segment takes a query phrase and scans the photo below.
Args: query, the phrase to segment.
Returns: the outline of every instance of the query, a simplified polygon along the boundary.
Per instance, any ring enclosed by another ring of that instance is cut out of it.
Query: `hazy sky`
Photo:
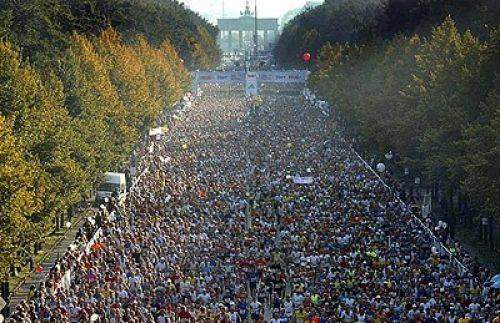
[[[306,5],[306,0],[258,0],[258,16],[265,18],[280,18],[283,14],[292,9]],[[217,18],[222,17],[222,4],[223,0],[180,0],[183,2],[191,9],[198,12],[203,16],[207,18],[212,22],[215,23]],[[246,0],[224,0],[225,6],[225,14],[226,18],[235,17],[239,16],[240,11],[243,11],[245,6]],[[254,8],[254,0],[249,0],[251,7]]]

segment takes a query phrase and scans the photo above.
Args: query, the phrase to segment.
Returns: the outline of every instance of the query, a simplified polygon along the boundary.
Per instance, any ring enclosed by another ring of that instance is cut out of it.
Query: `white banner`
[[[245,81],[245,71],[229,71],[225,72],[221,71],[220,72],[202,71],[198,71],[194,77],[196,84],[212,84],[210,83],[219,84],[241,83]]]
[[[197,89],[198,84],[233,84],[246,82],[247,73],[244,71],[198,71],[193,73],[193,89]],[[278,70],[276,71],[260,71],[248,72],[256,75],[258,83],[282,83],[286,84],[295,83],[306,83],[309,71],[305,70]]]
[[[71,270],[67,270],[61,280],[61,287],[66,290],[69,290],[71,286]]]
[[[300,184],[304,185],[311,184],[314,182],[314,178],[312,177],[308,177],[294,176],[293,178],[293,182],[296,184]]]
[[[298,70],[294,71],[259,71],[259,82],[262,83],[305,83],[308,75],[308,71],[304,70]]]
[[[164,130],[166,130],[162,127],[158,127],[160,128],[153,128],[149,130],[149,136],[158,136],[158,135],[160,136],[164,134]]]

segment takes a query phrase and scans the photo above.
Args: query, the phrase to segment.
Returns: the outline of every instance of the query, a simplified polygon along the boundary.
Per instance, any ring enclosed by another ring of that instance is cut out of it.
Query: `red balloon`
[[[303,56],[303,58],[305,62],[309,62],[311,58],[311,54],[309,53],[305,53]]]

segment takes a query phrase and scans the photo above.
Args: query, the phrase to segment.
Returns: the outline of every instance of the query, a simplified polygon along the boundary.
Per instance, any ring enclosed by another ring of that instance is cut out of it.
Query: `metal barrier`
[[[384,180],[380,176],[358,153],[353,147],[350,147],[351,151],[355,154],[358,159],[362,161],[366,168],[370,170],[378,179],[384,186],[388,190],[395,196],[397,201],[402,204],[412,217],[429,236],[433,242],[433,246],[439,249],[440,253],[446,253],[449,257],[450,262],[455,264],[462,275],[470,270],[464,264],[459,261],[457,257],[453,255],[449,249],[438,239],[432,231],[421,219],[417,217],[404,201],[398,196],[397,196],[392,188],[386,184]],[[311,101],[318,102],[327,102],[317,99],[315,95],[310,91],[306,88],[304,92],[305,97]],[[322,107],[320,103],[317,107],[321,108],[324,113],[323,107]]]
[[[442,253],[444,251],[450,257],[450,262],[455,263],[459,270],[461,274],[463,274],[469,271],[467,267],[460,262],[442,242],[440,242],[432,231],[421,219],[416,216],[413,212],[401,198],[395,194],[394,190],[389,186],[385,182],[380,176],[360,155],[351,147],[351,150],[378,179],[391,193],[393,193],[399,203],[400,203],[408,210],[412,217],[431,238],[435,247],[439,249]]]

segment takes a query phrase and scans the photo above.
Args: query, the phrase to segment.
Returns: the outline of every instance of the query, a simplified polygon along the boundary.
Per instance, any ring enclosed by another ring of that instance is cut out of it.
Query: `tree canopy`
[[[179,100],[190,85],[189,68],[208,68],[217,64],[219,54],[215,41],[216,29],[197,15],[176,2],[144,0],[105,0],[101,1],[79,0],[19,1],[0,1],[0,260],[0,280],[7,275],[10,263],[22,261],[33,251],[33,245],[54,228],[55,219],[83,200],[102,179],[102,173],[108,171],[120,171],[140,137],[158,118],[160,114]]]
[[[218,64],[220,54],[216,43],[217,29],[195,13],[176,1],[164,0],[102,0],[98,1],[88,0],[28,0],[24,1],[10,0],[1,0],[0,5],[0,39],[7,41],[21,48],[23,55],[33,59],[44,53],[63,49],[71,43],[71,37],[74,32],[88,37],[97,36],[103,31],[109,28],[114,28],[123,38],[126,43],[134,41],[138,35],[143,35],[152,46],[159,47],[166,39],[170,42],[189,68],[205,68],[212,67]]]
[[[487,38],[489,26],[493,27],[497,22],[500,11],[498,4],[491,0],[353,0],[327,0],[324,4],[307,11],[296,17],[286,25],[274,51],[278,63],[285,67],[307,67],[311,64],[304,62],[301,58],[305,52],[310,52],[314,60],[322,47],[328,43],[335,44],[343,44],[347,43],[360,45],[377,42],[381,40],[389,40],[398,35],[410,36],[415,33],[421,36],[430,36],[433,27],[442,22],[445,17],[451,16],[461,32],[470,29],[481,39]]]
[[[318,53],[309,82],[310,86],[331,102],[357,131],[362,146],[369,154],[381,156],[390,150],[397,154],[399,170],[407,167],[413,176],[422,176],[427,187],[439,187],[448,202],[452,196],[461,195],[478,211],[477,215],[492,215],[500,218],[498,201],[499,191],[498,175],[500,171],[497,163],[500,151],[498,125],[500,109],[498,100],[499,52],[498,42],[500,31],[499,27],[491,28],[489,36],[484,40],[467,31],[460,32],[451,17],[447,17],[442,23],[434,27],[429,37],[399,35],[389,40],[360,44],[325,44]]]

